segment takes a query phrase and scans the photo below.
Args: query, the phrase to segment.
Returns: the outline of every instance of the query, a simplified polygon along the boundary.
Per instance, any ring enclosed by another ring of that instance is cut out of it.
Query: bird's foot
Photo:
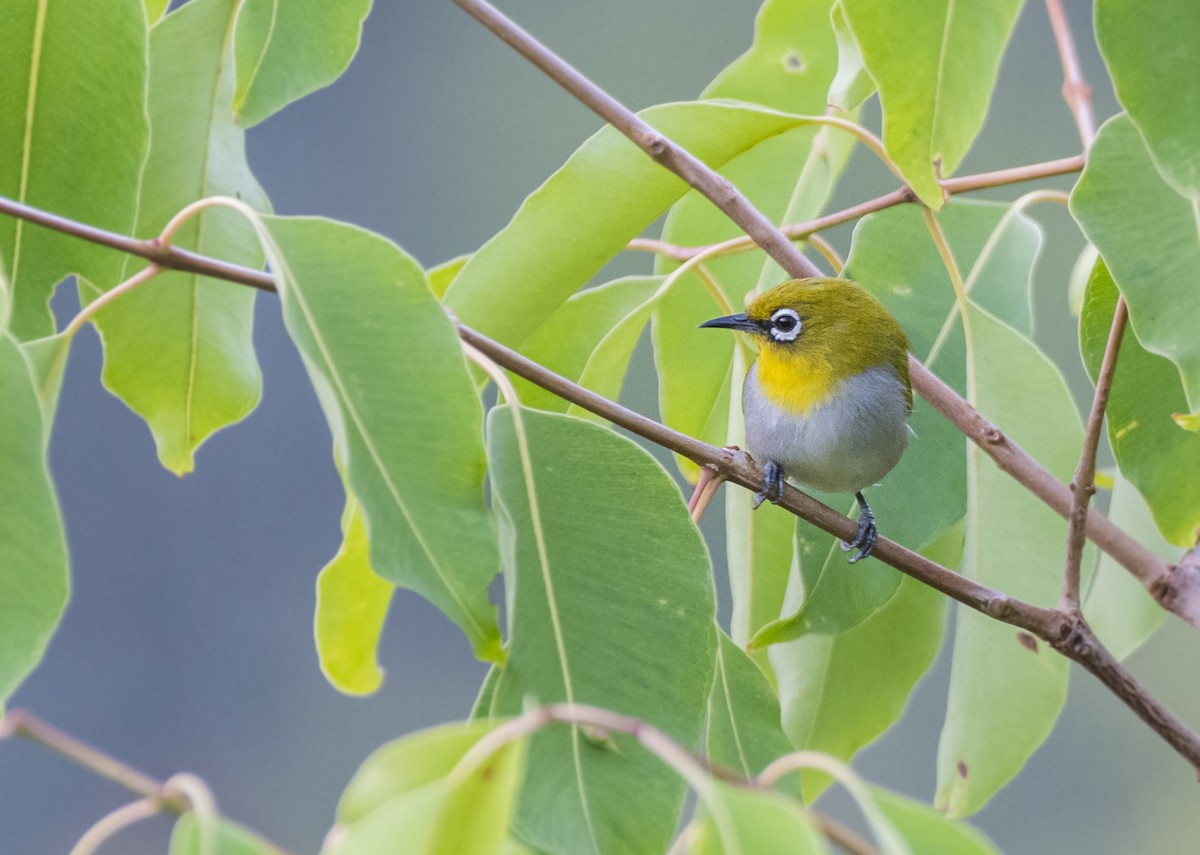
[[[878,533],[873,513],[860,492],[857,492],[856,498],[860,506],[860,512],[857,531],[853,541],[840,543],[841,549],[845,552],[856,550],[848,559],[848,563],[853,564],[869,556],[872,552],[877,541]]]
[[[768,461],[764,467],[764,478],[763,489],[755,495],[753,508],[757,509],[764,501],[768,500],[776,504],[782,499],[784,486],[784,473],[782,467],[774,461]]]

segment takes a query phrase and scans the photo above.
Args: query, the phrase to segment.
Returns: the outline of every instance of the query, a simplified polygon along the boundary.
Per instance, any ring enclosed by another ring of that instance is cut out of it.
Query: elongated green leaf
[[[1122,342],[1106,412],[1109,439],[1122,472],[1146,499],[1163,537],[1180,547],[1194,546],[1200,533],[1200,483],[1194,475],[1200,465],[1200,433],[1184,430],[1171,417],[1188,405],[1175,367],[1169,360],[1148,351],[1134,335],[1127,331]],[[1102,259],[1094,267],[1088,284],[1080,325],[1080,342],[1085,364],[1094,381],[1098,372],[1108,340],[1118,292]]]
[[[234,37],[237,72],[237,85],[233,108],[240,125],[248,127],[258,123],[291,102],[331,83],[345,70],[358,49],[363,21],[371,6],[371,0],[242,0]]]
[[[840,0],[831,8],[831,21],[838,48],[838,66],[836,75],[830,86],[827,98],[829,104],[845,112],[855,109],[875,91],[875,84],[866,68],[861,52],[849,28]]]
[[[450,285],[469,259],[470,254],[464,254],[448,260],[428,270],[427,275],[431,289],[436,296],[441,299]]]
[[[661,277],[636,276],[619,279],[575,294],[560,306],[529,337],[521,348],[523,354],[569,379],[578,381],[584,376],[597,349],[612,330],[650,298],[662,282]],[[648,309],[641,313],[641,323],[632,333],[632,340],[622,361],[618,353],[610,363],[614,369],[601,378],[598,367],[592,370],[586,387],[612,398],[617,396],[633,347],[649,313]],[[570,405],[561,398],[521,378],[513,379],[523,402],[530,406],[565,413]],[[622,345],[631,336],[619,336]]]
[[[39,661],[66,605],[69,583],[65,537],[47,461],[50,424],[45,419],[30,369],[18,345],[8,332],[0,328],[0,411],[4,425],[0,431],[0,550],[0,706]]]
[[[1200,154],[1195,143],[1200,136],[1200,99],[1194,95],[1195,81],[1200,80],[1200,4],[1190,2],[1141,3],[1136,0],[1099,0],[1095,7],[1096,38],[1110,72],[1118,98],[1140,130],[1157,167],[1176,191],[1195,200],[1200,200]]]
[[[1003,53],[1023,0],[992,0],[988,2],[960,2],[956,0],[920,0],[901,4],[886,0],[841,0],[846,19],[881,95],[886,149],[922,202],[939,209],[944,201],[937,178],[949,176],[956,170],[982,126]]]
[[[760,853],[786,853],[790,855],[824,855],[829,851],[813,820],[800,802],[781,794],[767,790],[754,790],[718,781],[712,787],[711,804],[706,805],[698,821],[692,828],[692,845],[687,851],[693,855],[756,855]]]
[[[182,815],[175,824],[170,843],[169,855],[235,855],[279,855],[279,850],[267,841],[239,824],[220,818],[216,826],[216,845],[214,850],[206,850],[202,844],[203,838],[201,822],[194,813],[189,812]]]
[[[953,288],[919,210],[897,208],[864,218],[857,227],[845,274],[875,295],[897,318],[910,336],[912,351],[954,389],[966,392],[965,343]],[[966,481],[962,436],[938,413],[918,398],[911,420],[914,434],[899,465],[880,484],[865,491],[884,535],[919,550],[964,516]],[[955,201],[938,216],[952,249],[967,278],[966,287],[973,298],[1025,332],[1032,326],[1029,283],[1042,236],[1036,224],[1023,216],[1011,216],[1001,204]],[[802,522],[798,528],[800,579],[792,583],[793,594],[784,618],[763,628],[752,642],[757,647],[794,639],[811,632],[834,634],[854,626],[895,595],[901,574],[875,562],[849,567],[833,538]],[[825,501],[854,515],[853,501],[841,496],[820,496]]]
[[[1138,580],[1106,553],[1101,553],[1092,582],[1086,593],[1083,610],[1090,626],[1113,656],[1124,660],[1152,636],[1165,620],[1167,613]],[[1163,539],[1145,502],[1130,481],[1117,473],[1107,514],[1111,521],[1165,561],[1178,561],[1180,551]]]
[[[338,552],[318,575],[315,635],[322,671],[335,687],[348,694],[371,694],[380,686],[384,674],[377,663],[376,650],[394,589],[394,585],[375,574],[370,565],[366,527],[356,499],[349,494],[343,519],[343,542]]]
[[[0,61],[0,195],[47,210],[64,217],[126,234],[134,228],[139,175],[148,138],[144,101],[146,82],[146,19],[141,0],[7,0],[0,5],[0,29],[4,42]],[[112,280],[120,269],[122,256],[106,248],[8,217],[0,218],[0,256],[6,260],[14,292],[10,331],[19,341],[47,336],[55,330],[48,302],[55,286],[72,272],[94,281]]]
[[[385,579],[423,594],[464,630],[479,658],[496,662],[502,655],[494,608],[488,601],[487,587],[498,568],[493,522],[483,500],[484,456],[481,438],[481,407],[463,358],[455,331],[415,262],[387,240],[359,229],[323,219],[264,217],[261,226],[278,282],[286,326],[303,358],[332,430],[338,459],[344,462],[351,493],[359,500],[368,535],[370,566]]]
[[[1032,636],[961,606],[958,611],[947,715],[939,746],[937,806],[958,817],[975,811],[1016,774],[1049,733],[1065,701],[1069,663]],[[1028,339],[973,304],[969,313],[971,348],[968,358],[976,407],[1059,479],[1070,479],[1082,441],[1082,427],[1070,395],[1056,368]],[[977,581],[1034,604],[1049,605],[1058,599],[1067,523],[994,465],[976,445],[968,445],[968,509],[963,572]]]
[[[151,25],[155,24],[165,13],[169,4],[170,0],[144,0],[145,9],[148,22]]]
[[[348,785],[337,806],[337,820],[343,824],[355,824],[397,797],[419,789],[450,774],[466,752],[483,736],[495,728],[498,722],[493,720],[442,725],[422,730],[391,741],[377,749],[363,762]]]
[[[746,778],[754,778],[773,760],[791,751],[791,744],[781,728],[780,704],[763,673],[749,656],[722,632],[718,636],[719,641],[713,683],[708,704],[707,752],[711,760],[734,770]]]
[[[28,365],[33,382],[33,386],[42,408],[44,424],[52,425],[60,394],[62,382],[73,336],[64,332],[51,336],[22,343],[20,347]]]
[[[488,435],[494,495],[503,523],[511,640],[508,659],[494,686],[492,712],[503,715],[520,711],[525,704],[564,701],[595,704],[650,722],[692,751],[700,745],[716,647],[710,561],[671,477],[641,448],[611,431],[568,416],[502,407],[491,412]],[[531,740],[528,779],[523,788],[515,828],[519,837],[537,849],[549,852],[641,853],[665,850],[683,804],[684,788],[677,775],[627,737],[616,735],[598,742],[575,727],[540,732]]]
[[[145,420],[153,433],[162,465],[178,475],[193,470],[195,449],[216,430],[244,418],[258,404],[262,382],[252,343],[253,290],[242,286],[178,272],[165,272],[101,310],[96,319],[105,344],[104,384]],[[195,0],[167,16],[152,30],[150,51],[151,75],[148,105],[153,139],[142,177],[137,230],[142,237],[155,237],[180,208],[212,194],[234,196],[262,211],[268,203],[246,163],[243,134],[230,117],[234,78],[228,42],[238,5],[236,0]],[[176,246],[253,267],[261,266],[263,256],[251,229],[232,210],[210,209],[193,216],[174,236]],[[88,280],[104,291],[145,266],[141,260],[129,258],[118,274]],[[83,300],[96,296],[94,288],[81,287]]]
[[[444,297],[463,322],[508,344],[518,345],[561,304],[688,189],[682,181],[656,164],[612,127],[606,127],[592,137],[525,202],[509,224],[471,257]],[[642,118],[710,165],[718,168],[740,153],[803,124],[799,118],[758,107],[718,103],[666,104],[643,111]]]
[[[904,839],[913,853],[921,855],[1000,855],[999,851],[982,833],[965,823],[952,820],[933,808],[900,795],[883,787],[868,785],[871,795],[875,803]]]
[[[1191,412],[1200,412],[1200,342],[1191,312],[1180,308],[1194,305],[1195,271],[1200,268],[1200,201],[1188,200],[1176,193],[1155,169],[1141,137],[1129,117],[1121,115],[1105,123],[1089,153],[1087,165],[1071,196],[1071,210],[1083,230],[1100,252],[1128,305],[1131,326],[1143,348],[1171,360],[1178,367]]]
[[[774,646],[768,651],[778,677],[783,727],[796,749],[819,751],[847,761],[898,720],[917,681],[930,668],[942,641],[947,606],[942,595],[906,576],[893,599],[856,627],[835,635],[809,634],[794,642]],[[925,551],[929,558],[954,568],[962,552],[962,526],[955,526]],[[805,799],[811,802],[830,781],[829,777],[816,771],[803,774]]]

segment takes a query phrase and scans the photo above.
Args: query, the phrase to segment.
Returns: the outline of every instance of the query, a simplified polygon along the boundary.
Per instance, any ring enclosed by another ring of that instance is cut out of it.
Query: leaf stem
[[[1062,94],[1072,114],[1085,150],[1089,148],[1096,134],[1096,123],[1091,101],[1091,89],[1084,78],[1067,18],[1060,0],[1046,0],[1047,10],[1063,68]]]
[[[162,809],[160,802],[152,798],[143,798],[122,806],[106,815],[89,828],[71,849],[70,855],[93,855],[107,841],[121,831],[130,826],[160,813]]]
[[[69,338],[76,334],[80,328],[106,306],[120,297],[159,274],[162,270],[156,263],[150,263],[147,267],[102,294],[80,310],[64,329],[63,334]]]

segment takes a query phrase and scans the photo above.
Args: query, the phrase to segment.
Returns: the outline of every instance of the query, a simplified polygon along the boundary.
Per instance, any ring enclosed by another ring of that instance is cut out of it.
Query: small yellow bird
[[[843,551],[858,550],[848,559],[852,564],[871,554],[878,536],[874,516],[861,491],[878,481],[897,464],[908,442],[912,397],[907,358],[910,342],[900,325],[871,294],[848,280],[829,278],[791,280],[755,298],[746,312],[706,321],[701,327],[727,328],[748,333],[759,343],[759,356],[746,375],[743,393],[746,438],[750,453],[764,465],[764,488],[756,495],[755,508],[765,500],[779,501],[785,477],[815,489],[830,492],[853,492],[861,510],[856,538],[842,545]]]

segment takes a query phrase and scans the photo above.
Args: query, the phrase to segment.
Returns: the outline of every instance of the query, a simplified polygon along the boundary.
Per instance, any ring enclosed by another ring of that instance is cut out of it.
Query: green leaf
[[[370,566],[385,579],[421,593],[463,629],[479,658],[494,662],[503,656],[494,608],[486,590],[498,567],[494,525],[483,500],[484,458],[481,433],[482,410],[450,320],[431,293],[419,266],[388,240],[354,227],[316,218],[263,217],[261,230],[278,283],[286,326],[304,361],[333,433],[337,459],[344,462],[351,493],[358,499],[368,535]]]
[[[886,0],[841,0],[846,19],[879,91],[883,112],[884,141],[889,155],[922,201],[934,209],[942,207],[944,199],[937,178],[950,176],[956,170],[982,126],[1003,53],[1023,0],[992,0],[988,2],[956,2],[952,0],[917,0],[905,4]]]
[[[146,19],[141,0],[8,0],[0,5],[0,27],[6,47],[0,53],[0,177],[0,196],[47,210],[60,216],[126,234],[134,228],[139,176],[149,136],[145,111],[146,63]],[[19,341],[42,337],[55,332],[48,302],[57,284],[72,273],[97,282],[115,278],[123,257],[110,249],[6,216],[0,219],[0,256],[7,261],[14,295],[9,330]]]
[[[145,9],[148,22],[151,25],[155,24],[165,13],[171,0],[144,0]]]
[[[746,778],[754,778],[773,760],[791,751],[792,746],[780,725],[780,704],[767,678],[751,658],[723,633],[719,632],[715,672],[708,704],[707,752],[711,761],[730,768]]]
[[[1190,201],[1172,190],[1154,167],[1140,134],[1127,116],[1122,115],[1106,121],[1089,152],[1087,165],[1071,196],[1071,210],[1087,237],[1099,250],[1128,305],[1130,324],[1143,348],[1173,361],[1180,372],[1191,412],[1200,412],[1200,341],[1191,312],[1180,308],[1194,305],[1194,273],[1200,266],[1200,201]]]
[[[908,332],[913,353],[960,393],[966,391],[965,344],[953,288],[919,209],[895,208],[865,217],[857,226],[845,275],[875,294]],[[878,485],[864,492],[878,519],[881,533],[918,551],[963,517],[966,500],[966,478],[962,435],[937,411],[918,398],[910,422],[915,433],[899,465]],[[954,254],[967,276],[966,286],[972,298],[1024,331],[1031,329],[1030,286],[1033,264],[1041,244],[1041,230],[1030,220],[998,204],[955,200],[938,216]],[[783,618],[763,628],[752,641],[753,646],[766,646],[813,632],[833,634],[855,626],[895,595],[901,574],[875,561],[851,568],[832,537],[802,522],[798,528],[800,578],[792,582],[793,595]],[[854,513],[847,499],[813,493],[827,503]]]
[[[60,394],[62,382],[73,336],[67,333],[59,333],[48,337],[25,342],[19,345],[29,367],[35,390],[42,408],[43,420],[47,425],[52,425]]]
[[[95,319],[105,344],[104,384],[150,425],[162,465],[178,475],[193,470],[195,449],[214,432],[247,416],[261,397],[261,377],[252,342],[254,291],[244,286],[167,270],[102,309]],[[150,81],[148,106],[153,137],[141,180],[137,233],[148,238],[156,236],[180,208],[210,195],[235,196],[261,211],[269,204],[246,164],[243,133],[229,118],[234,80],[227,40],[238,7],[236,0],[194,0],[165,17],[152,31],[150,43]],[[206,209],[192,218],[175,234],[174,246],[253,267],[262,266],[262,253],[253,233],[236,213],[226,209]],[[144,267],[144,261],[129,257],[116,273],[87,281],[105,291]],[[97,295],[96,287],[80,287],[85,302]]]
[[[1164,538],[1180,547],[1194,546],[1200,533],[1200,484],[1193,475],[1200,466],[1200,434],[1181,429],[1171,417],[1187,406],[1177,370],[1169,360],[1148,351],[1128,329],[1122,340],[1106,412],[1109,439],[1121,471],[1145,498]],[[1088,283],[1080,325],[1080,343],[1085,365],[1093,381],[1099,372],[1119,294],[1102,259],[1096,263]]]
[[[714,780],[709,804],[703,805],[700,817],[692,827],[691,845],[687,850],[690,855],[757,855],[761,853],[786,853],[790,855],[825,855],[828,851],[815,823],[801,803],[784,795],[768,790],[752,789]]]
[[[939,744],[937,806],[956,817],[977,811],[1016,774],[1049,733],[1065,701],[1070,662],[1027,633],[961,606],[958,611],[947,715]],[[973,374],[973,404],[1055,476],[1065,481],[1071,477],[1083,439],[1079,417],[1062,377],[1052,363],[1024,336],[972,303],[969,314],[968,370]],[[968,509],[963,571],[970,578],[1025,601],[1041,605],[1055,604],[1060,590],[1066,522],[1005,473],[974,444],[968,444]]]
[[[754,42],[748,50],[720,72],[702,94],[703,99],[727,98],[756,103],[782,111],[802,113],[821,113],[825,105],[817,100],[816,93],[823,97],[836,62],[836,42],[827,28],[813,24],[829,14],[831,0],[765,0],[756,18]]]
[[[1120,660],[1128,657],[1153,635],[1165,620],[1167,612],[1132,574],[1106,553],[1101,553],[1091,585],[1086,591],[1083,610],[1092,629],[1111,654]],[[1178,561],[1179,551],[1163,539],[1145,502],[1130,481],[1117,473],[1107,514],[1112,522],[1164,560],[1170,562]]]
[[[614,399],[619,395],[621,384],[636,341],[649,316],[649,308],[642,308],[662,284],[662,277],[635,276],[622,278],[576,293],[560,306],[530,335],[520,349],[525,356],[567,378],[578,382],[587,374],[587,388]],[[522,378],[514,377],[513,382],[523,403],[541,409],[565,413],[570,405],[565,400]],[[607,346],[600,352],[601,343],[607,341]]]
[[[175,824],[170,843],[169,855],[254,855],[279,855],[279,850],[269,842],[244,827],[223,818],[218,818],[216,826],[216,845],[214,850],[206,850],[202,844],[203,837],[202,823],[192,811],[181,815]]]
[[[432,291],[437,298],[442,299],[446,291],[470,258],[470,254],[464,254],[448,260],[428,270],[427,277]]]
[[[527,198],[510,223],[472,256],[446,292],[446,301],[464,323],[510,345],[518,345],[560,305],[688,189],[681,180],[654,162],[610,125],[605,127],[583,144],[555,174]],[[804,123],[804,119],[753,106],[718,103],[682,103],[656,106],[640,113],[643,119],[709,165],[719,168],[737,155]]]
[[[293,101],[330,84],[342,74],[358,50],[363,22],[371,6],[371,0],[243,0],[237,19],[234,42],[237,70],[237,85],[233,108],[240,125],[248,127],[258,123]]]
[[[1000,855],[999,850],[980,832],[967,824],[950,819],[939,811],[882,787],[868,785],[872,797],[875,803],[903,838],[913,852],[922,855]]]
[[[330,682],[343,693],[360,695],[371,694],[381,686],[383,673],[377,662],[376,650],[394,589],[393,584],[376,575],[370,565],[366,527],[356,499],[348,493],[343,521],[343,542],[338,552],[318,575],[315,636],[322,671]]]
[[[1180,193],[1200,202],[1200,154],[1195,143],[1200,136],[1200,99],[1194,95],[1194,82],[1200,79],[1200,6],[1193,2],[1140,3],[1135,0],[1099,0],[1095,7],[1096,39],[1111,75],[1118,100],[1136,124],[1162,176]]]
[[[875,84],[867,70],[860,50],[849,28],[841,0],[830,9],[831,21],[838,48],[838,66],[836,75],[830,86],[827,98],[829,104],[844,112],[854,110],[875,92]]]
[[[715,653],[711,567],[706,549],[671,478],[647,452],[625,438],[592,423],[556,414],[503,407],[491,411],[488,433],[494,499],[502,524],[510,638],[509,657],[495,684],[492,712],[511,715],[527,705],[564,701],[598,705],[649,722],[692,751],[700,745]],[[684,787],[678,776],[625,735],[594,741],[576,726],[539,732],[530,742],[529,767],[515,826],[519,838],[538,849],[553,852],[639,853],[665,850],[683,805]]]
[[[65,537],[47,460],[50,423],[45,420],[32,375],[18,344],[7,331],[0,329],[0,411],[3,415],[3,427],[0,431],[0,546],[0,707],[40,660],[67,602],[69,585],[68,564]]]
[[[377,749],[363,762],[348,785],[337,806],[337,822],[346,825],[357,823],[397,797],[420,789],[449,775],[469,749],[482,737],[493,730],[499,722],[492,720],[442,725],[422,730],[391,741]]]
[[[906,576],[894,597],[858,626],[835,635],[808,634],[797,641],[772,647],[768,653],[778,676],[783,728],[796,749],[819,751],[847,761],[898,720],[916,683],[932,664],[942,641],[946,613],[945,600],[938,592]],[[962,526],[957,524],[924,551],[928,558],[955,568],[962,553]],[[806,799],[811,802],[830,780],[825,774],[811,771],[802,775]],[[870,697],[871,703],[862,704],[863,697]]]

